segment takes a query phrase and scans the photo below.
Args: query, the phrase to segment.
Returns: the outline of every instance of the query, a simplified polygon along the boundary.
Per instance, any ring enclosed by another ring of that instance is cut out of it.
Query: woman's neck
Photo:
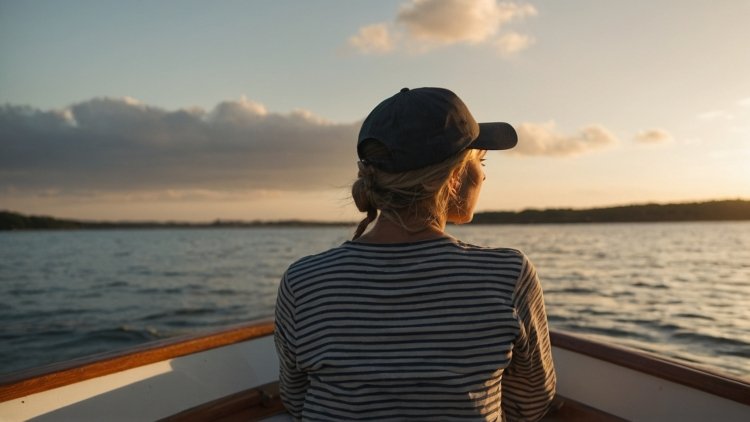
[[[373,228],[354,241],[365,243],[405,243],[446,237],[444,230],[445,226],[440,227],[428,226],[418,231],[409,231],[402,226],[386,218],[380,216],[376,221]]]

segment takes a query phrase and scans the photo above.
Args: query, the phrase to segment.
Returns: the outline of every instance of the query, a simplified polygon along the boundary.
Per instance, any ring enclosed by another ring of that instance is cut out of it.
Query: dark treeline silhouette
[[[0,211],[0,230],[31,230],[86,229],[151,229],[174,228],[238,228],[261,227],[321,227],[350,225],[355,224],[350,222],[327,222],[292,220],[264,221],[251,221],[217,220],[207,223],[139,221],[92,221],[61,219],[45,216],[30,216],[8,211]]]
[[[668,222],[691,221],[719,221],[750,220],[750,201],[740,200],[717,201],[669,204],[648,204],[586,209],[549,209],[541,210],[529,209],[519,212],[484,212],[475,214],[473,224],[520,224],[561,223],[598,223],[621,222]]]
[[[476,213],[472,224],[538,224],[583,223],[640,222],[701,221],[727,221],[750,220],[750,201],[742,200],[725,200],[704,202],[669,204],[651,204],[585,209],[549,209],[541,210],[529,209],[518,212],[505,211]],[[265,221],[248,221],[218,220],[207,223],[169,222],[107,222],[60,219],[44,216],[30,216],[8,211],[0,211],[0,230],[89,229],[146,229],[169,228],[239,228],[262,227],[307,227],[348,226],[354,222],[328,222],[293,220]]]

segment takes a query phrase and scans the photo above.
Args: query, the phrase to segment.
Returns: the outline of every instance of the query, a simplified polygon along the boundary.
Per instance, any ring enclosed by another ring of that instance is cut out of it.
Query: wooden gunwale
[[[273,318],[267,318],[248,323],[232,326],[213,332],[187,335],[143,344],[126,350],[95,355],[9,374],[0,378],[0,402],[9,400],[94,378],[178,357],[237,343],[271,334],[274,328]]]
[[[606,344],[567,333],[550,330],[550,336],[553,346],[582,354],[657,377],[747,405],[750,405],[750,383],[706,370],[677,363],[649,353],[618,346]]]
[[[278,392],[278,382],[249,389],[196,406],[160,420],[157,422],[179,422],[210,421],[223,422],[256,421],[285,411]],[[576,401],[556,395],[550,410],[541,421],[546,422],[561,422],[565,421],[588,422],[625,422],[626,420]]]
[[[9,374],[0,378],[0,402],[6,401],[51,389],[153,363],[233,344],[272,334],[273,330],[273,318],[266,318],[212,332],[173,338],[152,342],[126,350],[96,355]],[[550,331],[553,346],[579,353],[684,385],[750,406],[750,383],[708,371],[675,363],[648,353],[601,343],[559,331]]]

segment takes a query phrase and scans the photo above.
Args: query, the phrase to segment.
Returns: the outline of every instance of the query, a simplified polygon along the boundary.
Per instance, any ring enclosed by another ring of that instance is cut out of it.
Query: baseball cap
[[[357,148],[360,159],[384,171],[394,173],[417,169],[438,163],[465,149],[503,150],[513,148],[517,142],[517,133],[511,125],[503,122],[477,123],[462,100],[454,92],[443,88],[426,87],[413,89],[404,88],[398,93],[384,100],[373,109],[364,121],[359,132]],[[370,140],[380,141],[388,151],[387,156],[372,158],[363,157],[363,144]]]

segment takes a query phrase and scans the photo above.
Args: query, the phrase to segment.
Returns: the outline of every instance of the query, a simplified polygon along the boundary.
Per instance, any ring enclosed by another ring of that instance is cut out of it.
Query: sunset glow
[[[518,210],[526,208],[607,206],[635,203],[750,198],[750,55],[748,51],[750,3],[689,1],[631,2],[503,2],[492,0],[394,0],[356,3],[323,0],[231,3],[177,2],[0,1],[0,209],[70,218],[121,220],[307,219],[354,220],[359,216],[347,195],[356,174],[356,136],[361,122],[374,105],[404,87],[445,86],[461,96],[479,121],[509,121],[520,132],[519,146],[513,151],[488,154],[487,177],[478,210]]]

